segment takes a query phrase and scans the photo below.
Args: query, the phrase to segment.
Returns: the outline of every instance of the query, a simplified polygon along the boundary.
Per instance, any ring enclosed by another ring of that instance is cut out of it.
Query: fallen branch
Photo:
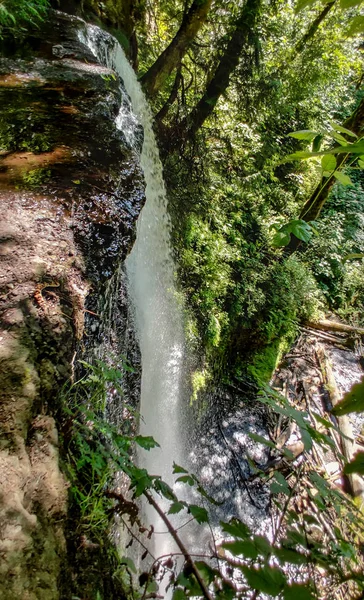
[[[164,512],[160,507],[151,494],[146,490],[142,493],[144,494],[150,504],[151,504],[165,524],[170,534],[180,550],[184,557],[187,563],[190,567],[200,587],[204,597],[208,600],[213,600],[213,598],[205,584],[190,554],[167,517]]]
[[[330,363],[327,357],[323,345],[318,345],[316,352],[319,363],[321,367],[324,380],[333,408],[340,402],[341,398]],[[348,463],[352,460],[355,452],[355,442],[351,423],[347,415],[336,417],[338,426],[341,433],[340,442],[342,453]],[[355,473],[346,476],[349,486],[350,495],[355,498],[360,498],[362,503],[364,503],[364,487],[362,478]]]
[[[345,333],[353,333],[359,335],[364,335],[364,328],[356,327],[335,321],[331,321],[327,319],[323,319],[315,322],[307,321],[306,325],[311,328],[316,329],[327,331],[333,331]]]

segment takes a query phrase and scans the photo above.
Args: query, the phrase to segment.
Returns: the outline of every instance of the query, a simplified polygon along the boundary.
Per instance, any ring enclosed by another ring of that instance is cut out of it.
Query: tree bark
[[[172,41],[146,73],[141,79],[141,83],[147,95],[152,96],[156,94],[161,88],[168,77],[180,62],[187,49],[205,22],[212,2],[212,0],[194,0],[189,10],[184,16],[180,27],[176,35]]]
[[[226,48],[226,50],[219,63],[212,78],[209,83],[203,96],[192,111],[190,115],[181,123],[181,129],[186,131],[186,136],[193,136],[203,124],[213,111],[221,95],[225,92],[229,85],[231,75],[237,66],[239,62],[244,46],[248,46],[252,44],[252,39],[254,35],[257,19],[258,18],[262,0],[248,0],[243,8],[234,30]]]
[[[337,0],[332,0],[334,1],[328,3],[321,12],[311,24],[307,31],[301,39],[296,45],[294,49],[293,57],[291,57],[291,60],[295,58],[299,54],[303,51],[308,41],[313,38],[321,24],[335,4]]]

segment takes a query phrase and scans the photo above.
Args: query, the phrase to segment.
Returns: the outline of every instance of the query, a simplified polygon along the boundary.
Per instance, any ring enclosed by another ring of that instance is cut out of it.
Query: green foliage
[[[44,17],[49,4],[48,0],[4,0],[0,5],[0,39],[6,34],[19,35],[24,31],[24,27],[30,24],[33,25],[37,25]]]

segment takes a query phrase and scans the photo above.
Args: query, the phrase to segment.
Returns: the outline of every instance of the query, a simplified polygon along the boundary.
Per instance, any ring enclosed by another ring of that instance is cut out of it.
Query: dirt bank
[[[71,377],[76,352],[82,352],[85,338],[85,301],[102,293],[115,269],[125,257],[132,242],[135,222],[144,199],[143,181],[137,158],[113,123],[121,103],[120,81],[107,69],[96,64],[89,50],[79,42],[77,31],[84,25],[77,19],[53,12],[42,28],[17,47],[17,59],[3,57],[0,61],[0,311],[0,375],[1,379],[0,432],[0,556],[0,597],[6,600],[52,600],[59,597],[58,581],[66,550],[64,527],[67,510],[67,483],[59,468],[59,445],[55,417],[60,386]],[[15,50],[12,43],[9,54]]]

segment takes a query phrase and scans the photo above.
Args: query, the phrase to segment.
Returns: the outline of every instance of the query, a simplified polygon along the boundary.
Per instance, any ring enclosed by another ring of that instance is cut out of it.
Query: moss
[[[30,189],[38,187],[49,180],[51,176],[51,170],[44,168],[40,168],[38,169],[34,169],[24,172],[21,176],[22,181],[21,182],[20,187],[23,187],[27,189]]]
[[[269,383],[270,380],[274,371],[280,362],[285,352],[287,352],[293,340],[292,336],[289,336],[282,339],[276,339],[268,346],[254,354],[251,358],[251,362],[247,368],[247,374],[252,378],[260,385]]]

